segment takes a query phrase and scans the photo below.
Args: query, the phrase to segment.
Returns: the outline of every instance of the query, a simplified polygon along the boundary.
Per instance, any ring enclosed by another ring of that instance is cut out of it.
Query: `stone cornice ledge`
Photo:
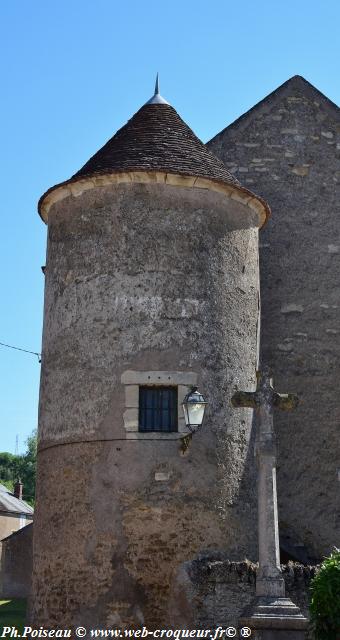
[[[165,184],[180,187],[208,189],[222,194],[249,207],[258,217],[258,226],[262,228],[270,216],[270,208],[264,200],[247,189],[241,186],[225,183],[217,180],[158,171],[128,171],[93,175],[89,177],[72,179],[51,187],[40,199],[38,205],[38,211],[44,222],[48,224],[48,214],[51,206],[69,196],[78,197],[83,193],[94,188],[114,184],[130,183],[151,184]]]

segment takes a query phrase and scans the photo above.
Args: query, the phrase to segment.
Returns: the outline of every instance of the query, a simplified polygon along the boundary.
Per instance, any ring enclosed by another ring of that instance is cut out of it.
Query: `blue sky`
[[[206,141],[294,74],[302,75],[335,102],[340,103],[339,69],[340,65],[340,3],[336,0],[287,0],[279,2],[272,0],[211,0],[207,2],[188,0],[165,2],[128,0],[124,3],[113,0],[11,0],[0,4],[1,128],[1,288],[0,341],[35,351],[41,350],[44,279],[40,268],[45,262],[46,229],[36,212],[36,201],[48,187],[71,176],[151,96],[156,71],[160,71],[161,91],[200,138]],[[40,369],[37,357],[0,347],[1,400],[0,405],[0,451],[14,451],[17,433],[20,451],[24,451],[26,438],[36,426]]]

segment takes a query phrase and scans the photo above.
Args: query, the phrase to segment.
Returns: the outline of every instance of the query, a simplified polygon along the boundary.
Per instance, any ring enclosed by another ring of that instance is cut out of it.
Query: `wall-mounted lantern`
[[[189,393],[185,397],[182,404],[185,420],[186,425],[191,433],[195,433],[202,425],[207,404],[207,403],[204,397],[199,391],[197,387],[193,387]]]

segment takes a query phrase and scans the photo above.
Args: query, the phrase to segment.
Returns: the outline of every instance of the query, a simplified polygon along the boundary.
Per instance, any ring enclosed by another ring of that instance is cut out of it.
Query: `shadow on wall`
[[[26,598],[29,596],[31,587],[32,561],[33,524],[30,524],[15,532],[0,542],[1,548],[0,592],[1,599],[14,598]]]

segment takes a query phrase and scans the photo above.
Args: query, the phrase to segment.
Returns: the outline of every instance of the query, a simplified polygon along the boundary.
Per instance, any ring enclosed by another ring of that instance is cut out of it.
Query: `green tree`
[[[335,549],[331,555],[324,560],[319,571],[313,579],[311,583],[311,619],[316,640],[340,640],[340,550]]]
[[[27,448],[25,454],[21,457],[19,473],[23,484],[23,498],[33,505],[35,498],[36,468],[37,448],[37,432],[35,429],[26,441],[26,446]]]
[[[8,452],[2,452],[0,455],[0,482],[12,491],[13,489],[13,483],[18,475],[20,466],[20,456],[15,455]]]
[[[26,442],[26,452],[21,455],[17,455],[6,452],[0,453],[0,483],[6,486],[9,490],[13,492],[14,484],[19,477],[23,484],[23,499],[34,506],[35,492],[36,468],[37,442],[37,435],[36,430],[28,438]]]

